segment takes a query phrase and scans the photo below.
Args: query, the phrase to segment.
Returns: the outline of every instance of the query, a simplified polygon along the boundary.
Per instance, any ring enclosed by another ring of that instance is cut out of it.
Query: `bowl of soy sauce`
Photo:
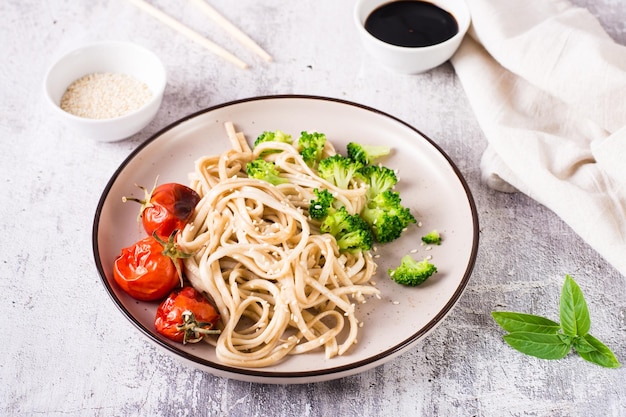
[[[354,11],[354,19],[363,44],[367,52],[384,66],[400,73],[415,74],[430,70],[442,64],[453,56],[470,26],[471,19],[469,10],[464,0],[357,0]]]

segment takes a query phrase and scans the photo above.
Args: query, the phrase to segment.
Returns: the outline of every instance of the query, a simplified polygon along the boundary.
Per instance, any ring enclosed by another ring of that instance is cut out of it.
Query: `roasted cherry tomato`
[[[156,234],[146,237],[132,245],[122,249],[121,253],[115,261],[113,270],[116,283],[127,293],[136,299],[146,301],[154,301],[163,299],[175,288],[182,283],[182,258],[190,256],[178,250],[174,241],[176,230],[172,234],[167,242],[160,239]]]
[[[219,315],[207,299],[199,292],[192,287],[185,287],[180,290],[172,292],[159,306],[156,313],[154,325],[157,332],[162,335],[170,339],[184,344],[189,343],[195,343],[201,340],[206,334],[216,334],[221,331],[213,329],[219,319]]]
[[[155,185],[150,192],[145,187],[139,186],[144,192],[145,196],[143,200],[127,197],[123,197],[123,201],[133,201],[141,203],[141,208],[139,213],[139,217],[147,234],[151,235],[156,231],[159,237],[165,240],[169,237],[174,230],[181,230],[192,217],[195,207],[200,200],[200,196],[192,189],[184,185],[176,183],[168,183],[159,185]]]

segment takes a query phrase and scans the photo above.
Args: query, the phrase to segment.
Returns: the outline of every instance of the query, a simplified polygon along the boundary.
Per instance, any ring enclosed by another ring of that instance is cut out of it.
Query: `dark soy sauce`
[[[365,22],[365,29],[375,37],[384,42],[394,45],[406,47],[420,47],[431,46],[445,41],[456,35],[459,30],[457,21],[450,13],[431,3],[424,1],[408,0],[392,1],[383,5],[374,10],[367,18]]]

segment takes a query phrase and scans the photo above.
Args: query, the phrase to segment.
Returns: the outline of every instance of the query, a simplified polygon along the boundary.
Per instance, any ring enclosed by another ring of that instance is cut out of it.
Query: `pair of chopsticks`
[[[227,50],[201,35],[197,32],[181,23],[143,0],[129,0],[132,3],[143,11],[192,40],[202,45],[215,54],[227,60],[241,68],[247,68],[248,64],[237,57]],[[229,33],[242,44],[265,60],[270,62],[273,58],[248,36],[220,14],[204,0],[190,0],[210,18]]]

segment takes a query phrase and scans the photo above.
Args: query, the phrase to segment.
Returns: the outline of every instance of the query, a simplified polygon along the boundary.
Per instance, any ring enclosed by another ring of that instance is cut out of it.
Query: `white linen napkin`
[[[613,41],[589,12],[564,0],[466,0],[472,14],[472,27],[451,61],[489,143],[481,162],[482,178],[490,187],[502,191],[521,191],[553,211],[626,277],[626,48]]]

